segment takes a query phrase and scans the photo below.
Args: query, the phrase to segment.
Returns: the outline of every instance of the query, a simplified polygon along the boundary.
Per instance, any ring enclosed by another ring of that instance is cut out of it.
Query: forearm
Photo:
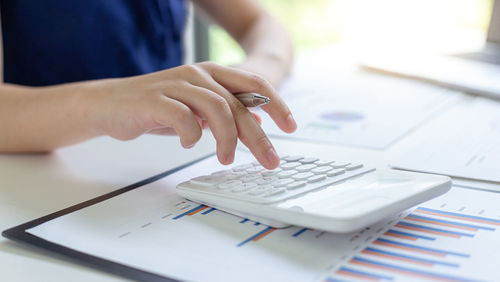
[[[247,56],[244,62],[236,66],[241,68],[261,75],[276,87],[287,74],[291,67],[293,56],[293,50],[291,41],[287,32],[283,27],[260,6],[256,0],[194,0],[196,4],[229,33],[242,46],[245,51]]]
[[[202,63],[182,66],[149,74],[125,78],[97,80],[49,87],[33,88],[10,85],[0,85],[0,152],[43,152],[98,136],[105,135],[121,140],[129,140],[150,132],[177,133],[183,147],[190,148],[201,138],[203,128],[208,124],[217,142],[217,155],[221,163],[226,164],[233,163],[234,153],[238,139],[247,146],[261,164],[268,169],[275,169],[279,164],[279,158],[264,132],[252,114],[234,97],[233,93],[258,92],[271,98],[271,102],[262,107],[284,132],[294,132],[296,124],[284,102],[270,85],[263,79],[253,74],[233,68],[224,67],[211,63]]]
[[[278,86],[281,81],[289,73],[293,59],[293,47],[289,36],[285,29],[273,18],[264,11],[261,11],[247,30],[237,39],[247,54],[246,60],[239,66],[256,72],[267,78],[274,86]]]
[[[99,132],[92,127],[92,117],[90,117],[86,101],[91,91],[84,82],[51,87],[27,87],[5,84],[0,85],[0,152],[44,152],[98,136]]]

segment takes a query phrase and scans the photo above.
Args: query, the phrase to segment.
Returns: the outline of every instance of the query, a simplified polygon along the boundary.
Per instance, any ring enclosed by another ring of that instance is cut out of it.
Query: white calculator
[[[256,162],[237,165],[229,169],[219,170],[207,175],[201,175],[178,185],[177,190],[178,194],[190,200],[197,202],[277,228],[295,225],[326,231],[343,233],[358,230],[401,211],[445,193],[451,188],[450,177],[443,176],[376,168],[359,163],[302,156],[282,156],[279,168],[272,170],[267,170]]]

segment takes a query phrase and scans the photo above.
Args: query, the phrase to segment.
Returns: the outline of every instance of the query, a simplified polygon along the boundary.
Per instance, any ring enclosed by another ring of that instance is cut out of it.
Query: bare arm
[[[79,84],[51,87],[26,87],[8,84],[1,84],[0,89],[0,152],[45,152],[56,148],[85,140],[99,135],[97,131],[92,129],[89,120],[87,106],[82,96],[88,91],[84,84]]]
[[[271,102],[263,107],[280,128],[287,132],[295,131],[296,125],[288,108],[267,81],[252,73],[234,68],[224,67],[211,63],[202,63],[193,65],[182,66],[145,75],[118,79],[108,79],[66,84],[47,87],[26,87],[4,84],[0,86],[0,152],[31,152],[46,151],[101,135],[107,135],[120,140],[132,139],[142,134],[154,131],[169,132],[179,135],[181,144],[187,148],[194,146],[201,136],[202,128],[209,126],[217,142],[217,155],[221,163],[228,164],[233,162],[237,138],[245,144],[264,167],[271,169],[279,166],[279,159],[274,148],[254,117],[233,95],[233,93],[250,92],[260,93],[271,98]]]
[[[232,94],[243,92],[258,92],[270,97],[272,102],[262,107],[283,131],[294,132],[296,125],[287,106],[267,81],[254,73],[239,69],[219,66],[212,63],[202,63],[174,68],[145,75],[118,79],[107,79],[42,87],[27,87],[10,84],[0,84],[0,152],[43,152],[103,135],[107,135],[120,140],[129,140],[145,133],[154,132],[178,134],[182,145],[187,148],[193,146],[199,139],[203,128],[210,127],[217,142],[217,157],[222,164],[232,164],[237,139],[241,140],[264,167],[271,169],[278,166],[279,159],[270,141],[260,127],[257,120]],[[255,54],[257,59],[257,54],[269,54],[247,43],[249,54]],[[268,78],[266,72],[255,70]],[[282,64],[276,64],[277,69],[281,69]]]
[[[290,70],[293,57],[293,50],[291,41],[288,34],[282,26],[262,8],[257,0],[194,0],[195,3],[205,11],[235,39],[243,48],[247,55],[246,60],[237,67],[239,67],[260,74],[276,87]]]

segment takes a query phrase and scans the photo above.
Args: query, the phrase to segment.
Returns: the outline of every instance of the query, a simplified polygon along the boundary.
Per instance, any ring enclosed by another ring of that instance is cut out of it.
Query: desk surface
[[[179,145],[177,137],[171,137],[148,135],[129,142],[120,142],[107,137],[99,138],[80,144],[58,150],[52,154],[34,155],[0,155],[0,231],[109,192],[180,165],[214,151],[215,143],[210,133],[205,131],[204,136],[193,149],[185,150]],[[3,281],[67,281],[114,281],[123,279],[50,256],[43,252],[11,242],[1,237],[0,242],[0,267]],[[384,167],[428,134],[426,130],[427,125],[423,125],[385,150],[372,150],[317,143],[304,143],[282,139],[272,139],[279,154],[301,154],[313,156],[331,155],[343,159],[356,160],[380,167]]]

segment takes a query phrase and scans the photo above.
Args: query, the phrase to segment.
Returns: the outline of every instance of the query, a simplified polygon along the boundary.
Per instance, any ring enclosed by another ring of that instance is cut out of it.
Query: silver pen
[[[247,107],[257,107],[268,103],[271,101],[268,97],[255,93],[250,92],[248,93],[243,93],[235,94],[234,96],[242,103]]]

